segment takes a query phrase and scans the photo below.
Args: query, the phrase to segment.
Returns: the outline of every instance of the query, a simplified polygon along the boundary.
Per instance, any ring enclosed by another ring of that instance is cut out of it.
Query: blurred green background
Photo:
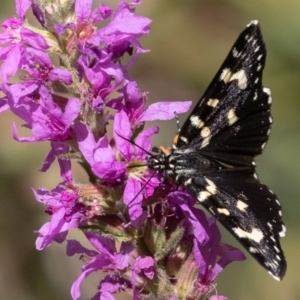
[[[270,276],[250,257],[246,262],[230,265],[220,276],[217,283],[218,293],[228,296],[232,300],[263,300],[284,299],[295,300],[300,299],[300,281],[298,275],[300,268],[300,226],[299,222],[300,208],[300,166],[298,157],[300,150],[300,17],[300,0],[277,1],[265,0],[239,1],[229,0],[225,1],[191,0],[187,1],[165,0],[144,0],[143,4],[137,8],[138,13],[153,19],[150,35],[141,41],[143,46],[152,50],[140,58],[132,70],[131,74],[143,90],[149,91],[149,101],[172,100],[191,100],[197,102],[225,57],[238,35],[251,20],[256,19],[260,22],[268,52],[266,68],[264,74],[264,85],[271,89],[273,98],[272,110],[274,121],[270,140],[262,156],[257,159],[260,180],[277,193],[283,207],[284,218],[287,228],[287,236],[281,241],[288,263],[288,271],[283,281],[279,283]],[[48,144],[21,144],[11,140],[11,127],[12,121],[20,122],[8,112],[1,115],[0,180],[1,200],[0,219],[0,300],[36,300],[71,299],[69,292],[72,283],[80,273],[81,262],[76,258],[67,258],[65,254],[65,245],[54,244],[42,252],[35,250],[36,235],[32,231],[39,229],[47,219],[42,206],[35,201],[30,188],[42,186],[53,189],[60,180],[57,166],[52,167],[46,174],[38,172],[49,149]],[[174,121],[159,123],[161,130],[159,136],[155,138],[154,144],[171,144],[173,135],[176,131],[176,125]],[[98,274],[84,284],[82,300],[92,296],[99,281]],[[1,21],[15,14],[13,1],[1,1]],[[235,239],[224,231],[223,240],[239,247]],[[76,166],[74,170],[78,181],[83,180],[84,176]],[[108,0],[106,4],[115,6],[117,2]],[[131,299],[121,295],[118,299]],[[182,124],[186,116],[180,116]],[[19,134],[30,134],[21,130]]]

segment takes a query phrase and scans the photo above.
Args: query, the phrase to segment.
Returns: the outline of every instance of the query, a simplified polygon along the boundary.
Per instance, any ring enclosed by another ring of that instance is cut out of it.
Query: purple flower
[[[96,28],[93,23],[97,22],[102,21],[108,18],[112,14],[112,9],[107,6],[103,4],[100,5],[92,11],[92,0],[77,0],[75,3],[75,10],[76,22],[55,25],[56,32],[59,34],[64,34],[67,30],[69,31],[66,48],[68,51],[70,53],[78,48],[82,50],[86,47],[86,43],[97,46],[101,43],[100,42],[95,45],[95,40]]]
[[[38,1],[16,0],[17,17],[6,20],[2,25],[0,58],[3,62],[0,71],[2,81],[1,90],[5,95],[0,101],[0,112],[10,110],[24,122],[23,126],[31,132],[25,137],[18,137],[16,125],[12,125],[12,137],[19,142],[31,142],[50,141],[50,150],[40,171],[46,172],[54,161],[58,161],[63,182],[51,191],[41,188],[34,192],[37,201],[43,204],[49,220],[37,231],[36,247],[40,251],[55,242],[62,243],[71,229],[81,229],[92,249],[84,247],[76,240],[67,241],[67,256],[79,254],[85,263],[81,273],[71,288],[72,299],[79,299],[81,283],[92,273],[104,273],[105,277],[100,281],[93,299],[113,299],[116,293],[126,290],[130,292],[135,300],[148,298],[183,299],[203,298],[212,300],[228,298],[221,296],[211,296],[217,275],[231,262],[245,259],[242,253],[232,247],[221,243],[220,233],[213,218],[207,219],[203,211],[195,207],[195,200],[179,186],[148,168],[147,162],[152,150],[152,136],[160,131],[158,127],[145,127],[146,121],[169,120],[189,110],[192,101],[161,101],[147,106],[147,92],[141,90],[135,80],[130,77],[129,68],[141,54],[147,52],[139,42],[139,38],[149,33],[151,20],[135,13],[135,7],[143,1],[133,0],[130,4],[122,0],[114,11],[103,3],[92,10],[92,0],[77,0],[66,10],[66,4],[52,2],[41,7]],[[74,182],[71,165],[76,162],[80,164],[88,176],[88,182]],[[38,29],[24,21],[30,7],[43,28]],[[18,83],[10,83],[9,79],[19,71],[23,73]]]
[[[32,2],[29,0],[16,0],[16,8],[17,18],[11,18],[3,22],[2,27],[4,31],[0,36],[1,44],[10,44],[4,48],[0,52],[0,59],[4,61],[1,67],[0,71],[0,75],[2,82],[6,83],[8,79],[14,76],[22,64],[22,59],[25,52],[24,44],[31,45],[33,48],[43,50],[45,51],[49,47],[44,38],[40,35],[27,28],[25,22],[25,15],[30,6]]]
[[[239,250],[233,247],[226,245],[221,245],[221,235],[216,223],[215,217],[212,217],[208,220],[209,224],[209,228],[207,232],[209,236],[209,240],[205,243],[201,244],[194,238],[194,253],[196,262],[199,268],[199,281],[203,284],[209,285],[215,281],[219,273],[230,263],[234,261],[241,261],[246,259],[245,255]]]
[[[69,99],[65,107],[64,113],[61,109],[52,99],[51,95],[48,90],[41,86],[40,93],[40,105],[36,108],[34,112],[30,110],[27,111],[32,118],[30,124],[27,124],[28,127],[32,128],[33,137],[27,138],[21,138],[17,137],[16,131],[14,126],[13,136],[17,140],[23,142],[32,142],[48,140],[60,141],[64,141],[70,139],[72,134],[70,127],[75,119],[78,115],[81,107],[81,103],[78,99],[74,98]],[[22,104],[14,110],[22,109],[23,114],[25,105]]]
[[[134,147],[130,141],[133,134],[128,116],[124,111],[120,111],[115,115],[114,124],[114,139],[118,150],[129,166],[133,162],[145,159],[147,154],[151,149],[152,146],[150,138],[152,135],[158,132],[158,127],[148,129],[141,132],[135,141],[139,147]],[[131,220],[131,224],[135,227],[139,227],[145,220],[148,215],[143,209],[142,206],[143,196],[141,192],[143,182],[147,182],[147,177],[133,172],[129,172],[129,177],[125,186],[123,201],[128,207]],[[147,196],[153,192],[153,184],[144,184]],[[152,177],[152,182],[158,182],[157,178]]]
[[[71,189],[64,185],[61,185],[56,188],[50,192],[42,188],[34,192],[36,199],[47,207],[46,211],[51,217],[51,221],[44,224],[37,232],[39,236],[36,242],[36,246],[39,251],[47,247],[51,244],[53,240],[61,244],[65,239],[68,232],[71,229],[77,228],[82,221],[84,220],[85,216],[82,210],[82,205],[77,201],[79,196],[77,191]]]
[[[149,33],[150,29],[149,27],[151,20],[145,17],[136,15],[134,7],[127,3],[122,1],[118,6],[114,15],[110,23],[105,27],[101,29],[97,32],[97,37],[100,39],[95,39],[94,42],[98,43],[99,40],[104,42],[112,56],[115,59],[122,57],[124,53],[131,53],[131,45],[133,45],[137,50],[135,54],[131,60],[127,65],[127,67],[131,66],[136,60],[140,54],[149,51],[143,49],[140,45],[137,39]]]
[[[67,144],[60,142],[51,142],[51,149],[46,158],[40,171],[45,172],[47,171],[55,160],[57,157],[61,173],[61,177],[66,181],[70,181],[72,180],[71,167],[71,163],[69,159],[66,159],[62,157],[68,153],[69,153],[69,147]]]
[[[76,123],[74,127],[74,131],[76,134],[79,148],[81,152],[87,161],[90,165],[93,172],[96,175],[100,178],[109,183],[115,183],[116,181],[120,181],[125,174],[126,170],[126,166],[124,162],[117,161],[116,156],[113,150],[108,141],[107,136],[103,136],[96,142],[93,134],[87,126],[82,123]]]
[[[207,223],[207,219],[203,211],[198,209],[194,208],[195,203],[195,199],[185,192],[177,191],[178,192],[169,193],[167,197],[170,202],[175,206],[179,206],[182,213],[185,217],[187,221],[193,229],[195,237],[200,244],[204,244],[208,241],[209,237],[208,233],[209,227]]]
[[[101,281],[97,295],[100,299],[111,296],[125,287],[127,288],[135,285],[136,281],[136,276],[140,276],[152,279],[154,275],[154,260],[150,257],[137,257],[131,267],[131,261],[134,249],[134,245],[129,242],[122,242],[119,252],[116,248],[114,240],[94,233],[85,233],[87,238],[97,251],[87,249],[79,244],[81,243],[72,240],[68,241],[67,250],[67,254],[70,255],[78,254],[85,255],[91,258],[90,262],[82,268],[82,273],[78,279],[74,283],[72,287],[71,292],[73,299],[78,299],[80,296],[80,286],[83,280],[93,272],[96,272],[101,270],[105,272],[114,272],[110,275],[106,276],[104,280]],[[126,270],[132,274],[131,283],[129,280],[125,280],[119,271],[125,272]]]
[[[78,60],[78,65],[79,73],[82,78],[84,75],[91,85],[91,89],[89,98],[85,101],[91,102],[97,97],[101,97],[102,101],[117,87],[120,85],[124,78],[123,71],[119,64],[115,63],[105,49],[101,51],[97,49],[87,49],[82,54]],[[90,63],[92,58],[95,62],[92,66]]]
[[[69,86],[72,82],[72,76],[70,72],[62,68],[58,68],[53,65],[51,60],[48,54],[43,51],[32,48],[28,48],[26,54],[24,58],[22,66],[22,70],[26,71],[28,75],[22,87],[24,88],[29,85],[35,85],[35,88],[38,88],[39,86],[44,85],[50,82],[60,81]]]

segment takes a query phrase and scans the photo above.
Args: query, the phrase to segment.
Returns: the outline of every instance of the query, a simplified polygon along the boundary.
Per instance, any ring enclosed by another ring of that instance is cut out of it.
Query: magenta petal
[[[202,249],[202,245],[195,239],[193,241],[194,244],[193,251],[195,259],[196,262],[199,270],[199,277],[201,280],[202,281],[204,280],[205,276],[209,276],[211,274],[207,274],[207,264],[205,254],[207,254],[205,250],[206,249]]]
[[[108,141],[108,137],[105,135],[99,139],[95,147],[94,158],[95,161],[98,162],[112,162],[116,161],[116,158],[114,153]]]
[[[126,113],[122,110],[115,115],[114,122],[114,137],[116,144],[117,148],[124,158],[128,160],[132,157],[133,153],[133,148],[132,144],[127,140],[130,140],[132,136],[131,123],[130,125],[129,119]]]
[[[88,256],[89,257],[93,257],[99,254],[98,253],[98,252],[88,249],[84,247],[76,240],[68,240],[66,249],[67,248],[66,252],[67,256],[72,256],[76,254],[84,254]]]
[[[151,279],[153,279],[155,272],[155,262],[153,258],[149,256],[142,257],[140,256],[136,258],[136,259],[133,266],[133,269],[136,274],[142,274],[148,278]]]
[[[93,135],[89,128],[84,124],[82,123],[76,123],[74,126],[74,131],[76,135],[79,148],[81,152],[89,163],[92,164],[94,163],[94,151],[95,145],[96,143]]]
[[[71,126],[72,123],[78,115],[80,111],[81,107],[81,103],[79,99],[75,98],[70,98],[67,103],[64,114],[63,113],[62,120],[63,122],[66,126],[67,127]]]
[[[182,102],[179,101],[175,102],[158,102],[150,105],[146,110],[139,118],[137,122],[151,121],[158,120],[168,120],[172,119],[177,115],[175,114],[179,114],[187,112],[192,104],[192,101],[186,101]]]
[[[8,79],[15,75],[20,65],[22,56],[23,48],[21,45],[17,45],[13,47],[12,47],[6,58],[3,62],[1,68],[1,78],[3,83],[7,83]]]
[[[105,27],[101,29],[101,35],[110,36],[116,34],[119,38],[123,38],[128,37],[129,34],[134,35],[141,36],[147,34],[149,31],[149,25],[151,22],[151,20],[145,17],[135,15],[130,8],[128,3],[122,1],[119,5],[111,22]]]
[[[85,232],[85,234],[90,243],[101,253],[111,258],[113,258],[116,251],[115,242],[113,239],[106,237],[103,236],[103,235],[91,232]]]
[[[152,135],[157,134],[159,131],[159,129],[156,125],[155,127],[149,128],[142,131],[138,136],[135,141],[135,143],[141,148],[136,147],[136,154],[138,158],[143,159],[148,155],[146,152],[147,151],[151,151],[152,147],[152,143],[151,139]]]
[[[120,252],[117,254],[115,262],[116,264],[116,266],[119,270],[123,270],[129,266],[129,262],[132,257],[132,253],[135,249],[133,244],[130,242],[122,242],[121,249],[120,247]]]
[[[55,68],[49,73],[49,77],[51,81],[61,81],[67,85],[70,85],[73,81],[71,73],[69,71],[59,68]]]
[[[38,232],[39,236],[36,241],[36,246],[37,250],[42,250],[50,245],[54,239],[56,235],[60,233],[62,229],[64,222],[63,217],[64,219],[65,211],[64,209],[59,209],[56,213],[52,215],[51,222],[48,222],[43,225]]]
[[[205,258],[206,260],[207,265],[214,266],[217,260],[221,239],[221,234],[216,222],[216,219],[212,216],[209,220],[209,240],[205,245],[207,254]]]
[[[196,237],[200,244],[204,243],[208,241],[209,237],[207,233],[208,229],[208,224],[207,219],[203,211],[200,210],[193,207],[195,200],[188,194],[184,192],[177,191],[169,194],[168,199],[174,204],[179,206],[186,217],[188,222],[192,225],[195,237]]]
[[[142,204],[143,196],[141,192],[142,187],[140,182],[138,180],[131,178],[129,178],[126,185],[124,192],[124,200],[123,200],[126,205],[128,205],[129,214],[132,221],[135,220],[142,215],[143,210],[142,208]]]
[[[27,10],[28,10],[32,3],[32,1],[28,0],[17,0],[16,3],[16,9],[17,15],[19,19],[23,19],[25,15]]]
[[[55,160],[56,158],[55,148],[54,150],[52,147],[47,156],[48,157],[46,157],[42,167],[40,170],[42,172],[46,172],[50,167]]]
[[[79,298],[81,294],[80,290],[80,286],[84,279],[88,277],[92,272],[94,272],[98,271],[101,267],[101,266],[108,265],[110,262],[110,260],[106,260],[106,259],[99,256],[97,256],[87,265],[83,267],[83,270],[81,274],[73,284],[71,288],[71,293],[73,300],[75,300]]]
[[[142,96],[142,94],[139,89],[137,83],[134,81],[129,81],[124,87],[124,96],[127,102],[134,104],[141,100]]]
[[[108,181],[113,181],[120,180],[122,177],[126,172],[126,165],[122,162],[114,161],[116,162],[97,162],[92,165],[92,169],[93,171],[98,177]]]
[[[90,16],[92,11],[92,0],[76,0],[75,7],[75,12],[78,22],[81,23],[86,22]]]

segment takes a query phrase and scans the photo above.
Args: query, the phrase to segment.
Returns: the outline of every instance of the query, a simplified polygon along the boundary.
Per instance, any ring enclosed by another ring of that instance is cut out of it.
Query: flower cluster
[[[0,71],[2,82],[1,89],[5,96],[0,101],[0,112],[10,110],[22,119],[25,127],[31,131],[31,137],[20,137],[13,123],[13,138],[20,142],[50,141],[51,148],[42,167],[44,173],[57,158],[59,164],[62,181],[51,191],[41,188],[34,192],[36,199],[44,205],[50,220],[37,231],[38,236],[36,246],[41,251],[54,241],[61,243],[66,240],[69,229],[81,229],[94,250],[86,249],[76,240],[67,241],[67,256],[78,254],[87,262],[70,290],[74,300],[80,298],[80,285],[89,274],[101,270],[107,275],[100,281],[97,294],[91,299],[113,299],[114,294],[124,290],[132,293],[134,299],[228,299],[222,296],[209,296],[214,289],[213,283],[220,272],[231,261],[244,259],[243,254],[231,247],[221,243],[219,231],[213,218],[207,219],[202,211],[194,207],[195,201],[185,192],[162,182],[159,174],[154,174],[147,167],[147,157],[152,148],[151,137],[159,131],[157,127],[145,128],[145,121],[168,120],[189,109],[191,102],[160,102],[146,106],[147,93],[140,90],[136,82],[129,75],[129,69],[141,54],[148,52],[137,40],[148,34],[151,20],[135,13],[136,6],[141,4],[142,0],[133,0],[130,4],[122,0],[115,10],[104,4],[92,9],[92,0],[60,1],[16,0],[16,17],[8,19],[2,25],[0,58],[3,62]],[[72,180],[71,161],[79,163],[89,176],[89,183],[79,183]],[[30,7],[42,28],[34,28],[26,21],[25,16]],[[18,83],[10,83],[18,71],[20,75]],[[109,136],[107,128],[112,124],[113,134]]]

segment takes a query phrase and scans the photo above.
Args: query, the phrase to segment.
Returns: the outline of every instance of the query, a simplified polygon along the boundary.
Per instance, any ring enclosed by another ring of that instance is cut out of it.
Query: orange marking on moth
[[[167,155],[168,154],[171,152],[171,147],[166,147],[160,146],[159,148],[162,152],[163,153]]]
[[[173,144],[176,145],[177,145],[179,138],[179,134],[176,134],[173,140]]]

